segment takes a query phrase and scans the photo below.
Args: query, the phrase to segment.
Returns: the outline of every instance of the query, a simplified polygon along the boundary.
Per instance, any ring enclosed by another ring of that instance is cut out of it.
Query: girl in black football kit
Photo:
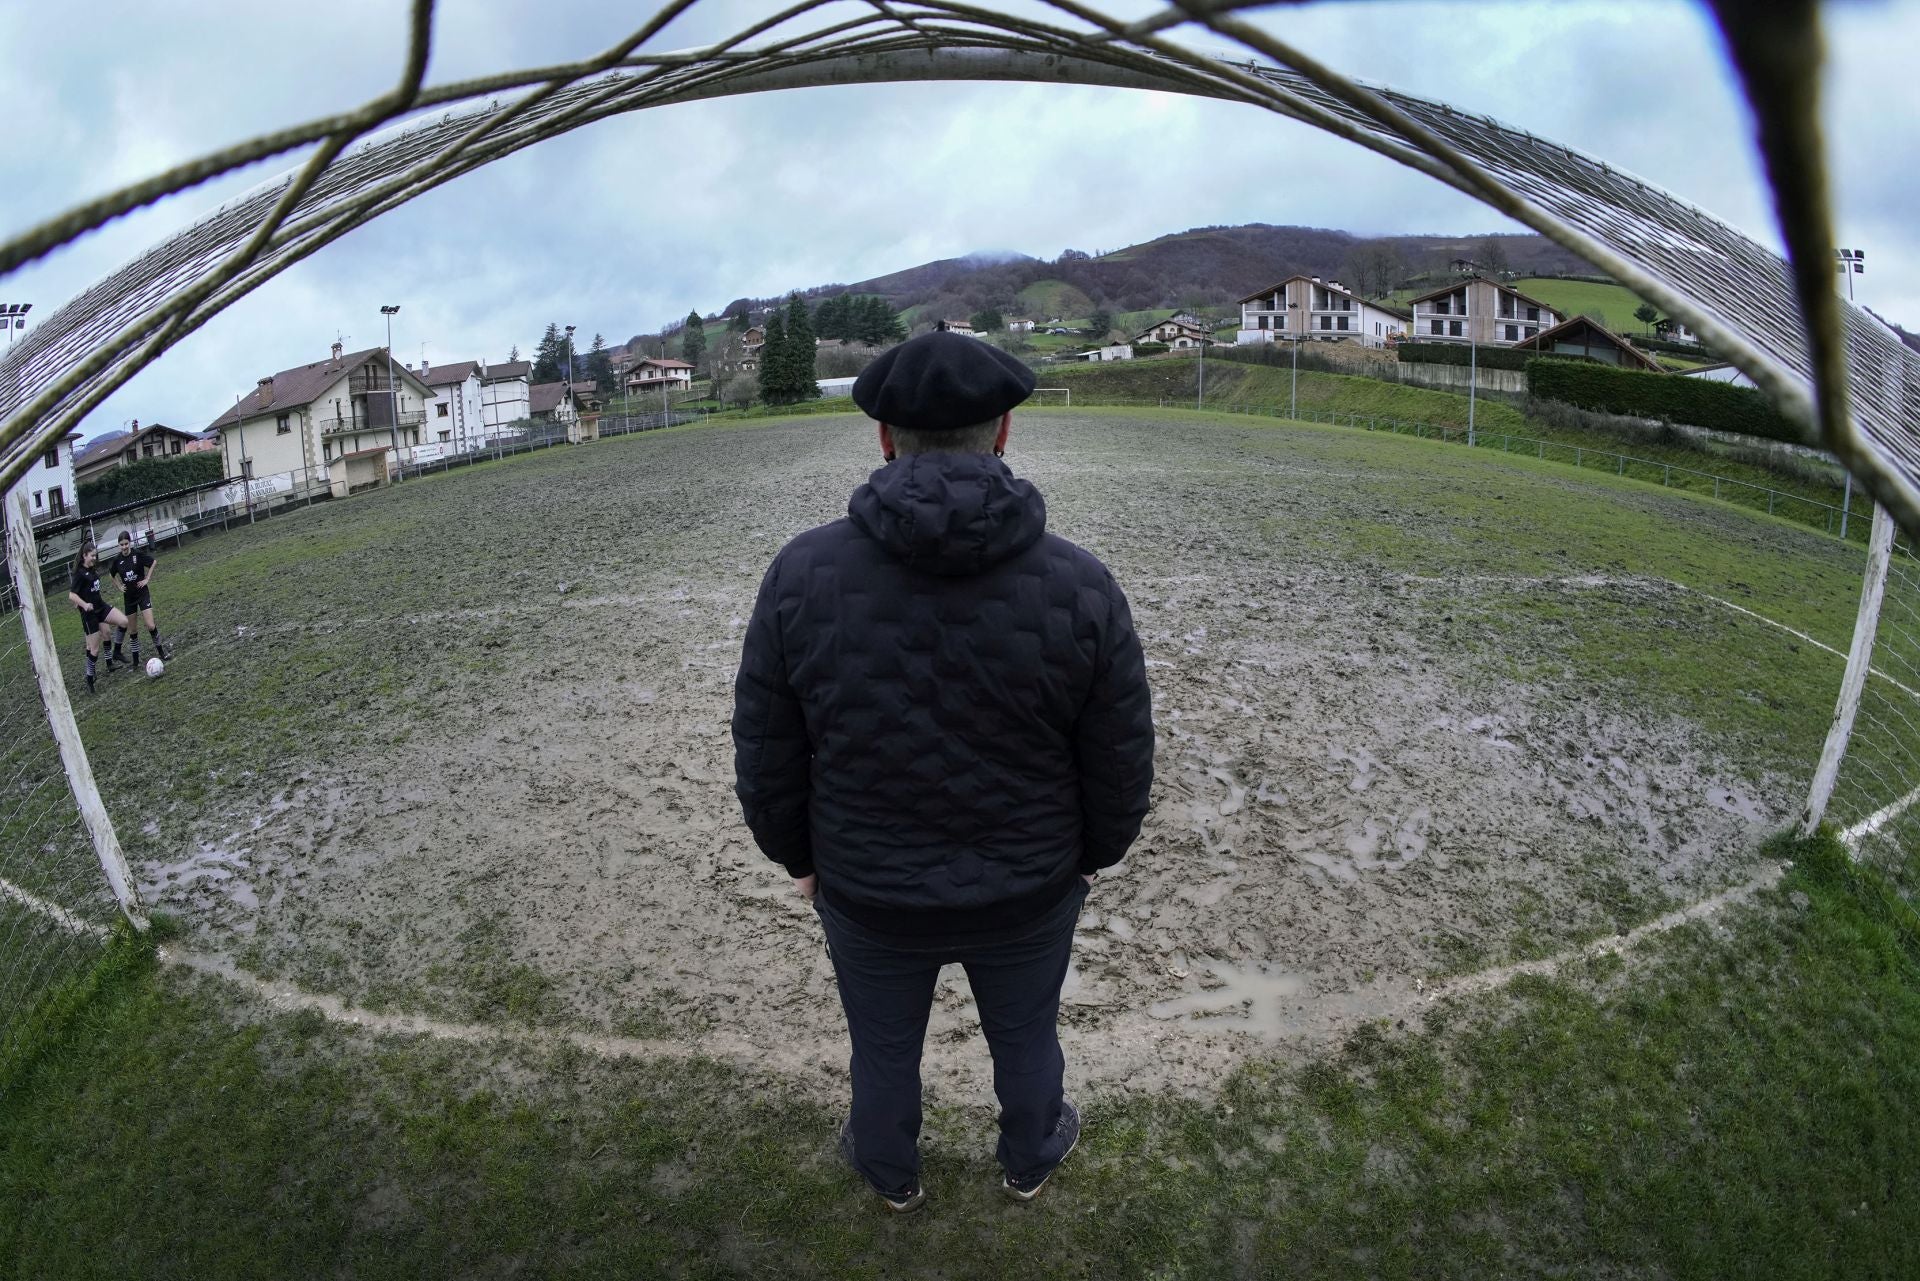
[[[139,628],[135,620],[143,622],[160,658],[164,661],[168,656],[155,624],[149,585],[156,561],[151,551],[134,551],[131,535],[123,529],[118,538],[118,553],[109,566],[111,575],[121,586],[123,593],[123,610],[127,621],[118,628],[113,641],[112,658],[124,662],[129,661],[122,648],[128,629],[133,631],[132,666],[140,663]]]
[[[80,613],[85,635],[86,657],[86,682],[90,693],[95,691],[96,660],[113,627],[125,627],[129,621],[124,613],[107,605],[102,596],[101,576],[95,563],[97,558],[95,544],[90,540],[83,543],[75,562],[70,581],[69,598]],[[115,660],[110,653],[107,658],[108,672],[114,670]]]

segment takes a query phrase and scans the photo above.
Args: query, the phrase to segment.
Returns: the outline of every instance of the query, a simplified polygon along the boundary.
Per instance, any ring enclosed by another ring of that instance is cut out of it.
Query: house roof
[[[1411,311],[1391,304],[1367,299],[1352,290],[1325,280],[1315,281],[1305,274],[1296,274],[1237,300],[1237,305],[1249,303],[1272,295],[1294,281],[1306,281],[1351,298],[1365,306],[1409,320],[1413,317]]]
[[[634,367],[645,366],[652,366],[664,369],[694,369],[693,365],[685,361],[668,358],[656,358],[648,357],[636,362]]]
[[[258,385],[234,407],[223,412],[210,425],[210,429],[221,429],[270,412],[282,412],[300,408],[312,403],[342,376],[376,357],[386,358],[386,348],[377,347],[345,354],[337,361],[330,358],[275,372],[271,377],[271,386]],[[418,375],[396,361],[392,366],[396,375],[411,381],[423,393],[427,388]]]
[[[111,432],[96,439],[74,457],[73,464],[78,469],[136,446],[141,439],[157,432],[179,437],[185,440],[193,440],[198,438],[195,433],[161,424],[155,423],[142,428],[137,432],[119,431]]]
[[[418,376],[429,386],[442,386],[463,381],[479,369],[479,361],[463,361],[441,366],[429,366],[427,370]]]
[[[488,383],[516,378],[529,378],[532,370],[532,362],[522,360],[486,365],[482,381]]]
[[[1647,370],[1659,372],[1661,368],[1657,362],[1629,342],[1587,317],[1581,316],[1560,323],[1514,344],[1511,350],[1529,350],[1546,352],[1548,340],[1567,335],[1584,327],[1624,353],[1636,363]]]
[[[1529,305],[1561,315],[1561,309],[1525,294],[1504,283],[1476,275],[1436,289],[1409,300],[1409,307],[1445,294],[1449,294],[1475,281],[1486,283],[1503,292],[1511,294]]]
[[[1138,342],[1156,329],[1169,325],[1173,325],[1199,336],[1210,338],[1211,332],[1203,327],[1170,317],[1154,322],[1134,336],[1132,341]]]
[[[567,385],[564,381],[533,385],[531,389],[529,414],[550,413],[562,403]],[[593,380],[576,380],[572,385],[576,399],[590,395],[598,396],[597,382]]]

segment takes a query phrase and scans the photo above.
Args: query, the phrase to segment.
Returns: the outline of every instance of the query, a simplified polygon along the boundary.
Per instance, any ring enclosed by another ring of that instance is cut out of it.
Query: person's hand
[[[83,602],[81,606],[82,610],[87,613],[91,613],[94,612],[94,606],[89,602]]]
[[[805,876],[792,879],[795,893],[810,903],[814,900],[817,892],[817,874],[810,874]]]

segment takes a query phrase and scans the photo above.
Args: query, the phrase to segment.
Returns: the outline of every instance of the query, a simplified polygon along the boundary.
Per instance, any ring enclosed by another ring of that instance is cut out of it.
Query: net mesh
[[[60,984],[83,973],[99,955],[118,910],[89,843],[40,699],[21,615],[10,591],[0,592],[5,611],[0,617],[0,1063],[8,1060],[28,1029],[34,1012]]]
[[[1827,811],[1849,845],[1863,855],[1896,866],[1903,853],[1920,848],[1920,563],[1911,544],[1897,544],[1891,557],[1869,675],[1863,688],[1851,740]]]
[[[671,4],[612,47],[580,62],[431,88],[422,84],[434,13],[431,0],[415,0],[410,51],[397,89],[356,110],[231,147],[61,216],[0,247],[0,272],[36,258],[124,211],[261,158],[310,147],[305,163],[202,218],[49,316],[0,368],[0,484],[10,483],[32,456],[151,360],[271,276],[412,197],[519,149],[616,114],[674,103],[802,86],[942,79],[1038,80],[1155,89],[1238,101],[1310,124],[1378,152],[1470,194],[1584,256],[1696,331],[1824,437],[1912,536],[1920,535],[1920,359],[1868,315],[1832,300],[1830,263],[1786,262],[1721,221],[1601,161],[1492,120],[1345,78],[1234,14],[1256,5],[1190,3],[1128,23],[1068,2],[1012,13],[972,4],[799,3],[702,49],[659,54],[643,48],[694,1]],[[1762,137],[1811,138],[1803,165],[1770,162],[1789,245],[1805,246],[1828,231],[1817,141],[1817,63],[1788,60],[1786,92],[1764,92],[1773,61],[1740,58],[1765,7],[1722,6],[1721,18],[1763,124],[1782,111],[1811,135],[1762,127]],[[1203,27],[1241,44],[1259,63],[1198,54],[1168,38],[1179,27]]]

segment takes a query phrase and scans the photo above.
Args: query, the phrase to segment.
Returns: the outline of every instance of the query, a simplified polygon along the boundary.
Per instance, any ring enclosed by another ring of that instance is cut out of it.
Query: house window
[[[1343,331],[1349,330],[1350,326],[1350,317],[1343,315],[1338,318],[1338,328]]]
[[[443,402],[436,405],[437,417],[445,418],[449,416],[449,405]]]
[[[1261,330],[1267,330],[1269,327],[1269,317],[1265,316],[1261,316],[1257,318],[1257,327]]]
[[[1440,335],[1444,333],[1443,321],[1433,319],[1430,323],[1430,332],[1434,335]]]
[[[50,513],[55,516],[64,515],[66,511],[66,505],[63,492],[59,486],[48,489],[47,496]]]
[[[439,442],[448,442],[451,438],[451,431],[447,430],[441,430],[437,433]]]
[[[1376,336],[1380,336],[1382,333],[1382,327],[1381,322],[1375,322],[1374,328]]]
[[[1540,309],[1537,307],[1528,307],[1526,317],[1527,321],[1533,321],[1537,322],[1540,318]]]
[[[283,435],[291,433],[291,429],[290,414],[279,414],[276,419],[276,434]]]
[[[1320,323],[1320,327],[1323,331],[1332,329],[1332,317],[1327,315],[1323,315],[1319,317]]]
[[[1505,327],[1505,335],[1508,342],[1518,341],[1520,335],[1519,326],[1515,325],[1509,325]]]
[[[181,442],[177,440],[170,441],[169,454],[177,454],[181,453],[183,447]]]
[[[1449,336],[1461,336],[1463,331],[1462,322],[1458,321],[1449,322]]]
[[[44,506],[44,494],[40,491],[34,491],[33,495],[35,508],[38,510]]]
[[[58,445],[53,448],[48,450],[44,457],[46,467],[51,470],[58,468],[59,456]]]

